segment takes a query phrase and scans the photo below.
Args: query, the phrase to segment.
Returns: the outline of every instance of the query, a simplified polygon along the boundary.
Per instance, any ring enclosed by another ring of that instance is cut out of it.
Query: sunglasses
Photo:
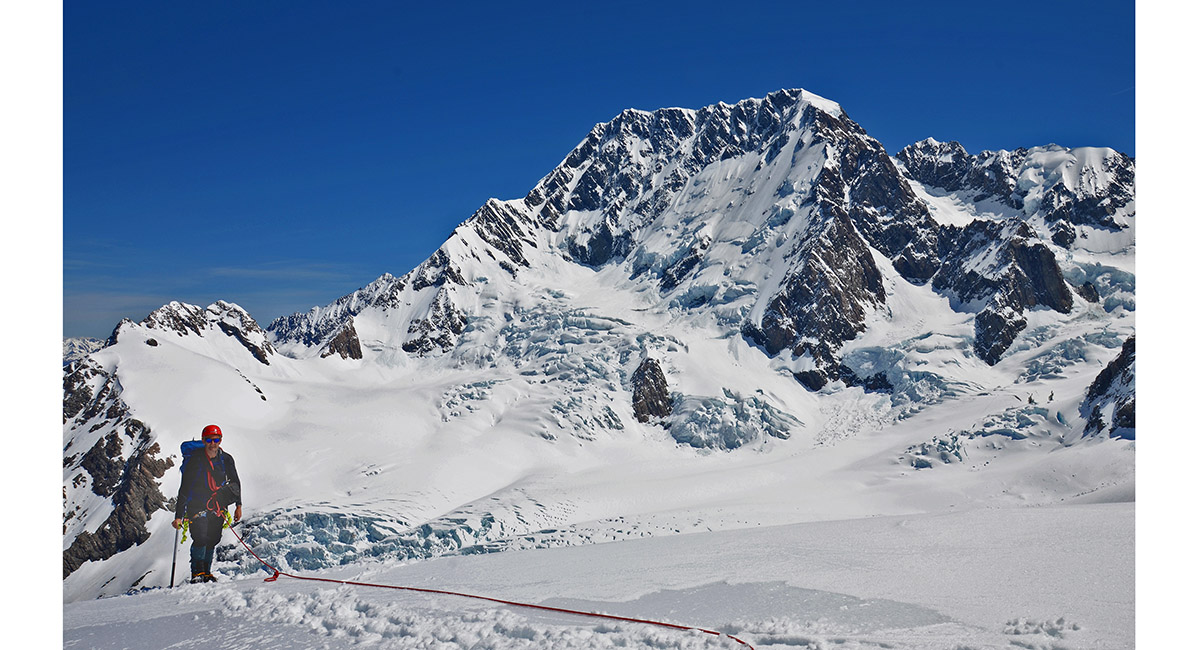
[[[203,443],[210,444],[218,444],[221,442],[221,438],[205,438]]]

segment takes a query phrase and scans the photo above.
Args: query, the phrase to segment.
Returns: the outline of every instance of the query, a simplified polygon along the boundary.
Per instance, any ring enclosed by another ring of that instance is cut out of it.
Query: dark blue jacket
[[[231,504],[241,505],[242,499],[240,482],[233,457],[222,449],[216,458],[210,461],[203,449],[199,449],[185,460],[180,488],[176,503],[175,513],[176,519],[191,518],[198,513],[217,508],[222,512]],[[214,484],[217,488],[214,492],[212,488]],[[209,479],[210,473],[212,480],[211,485]]]

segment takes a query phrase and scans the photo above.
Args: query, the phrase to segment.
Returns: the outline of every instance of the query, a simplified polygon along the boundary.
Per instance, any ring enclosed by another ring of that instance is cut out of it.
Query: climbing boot
[[[193,584],[204,582],[204,577],[207,573],[204,568],[202,560],[191,560],[191,577],[189,582]]]

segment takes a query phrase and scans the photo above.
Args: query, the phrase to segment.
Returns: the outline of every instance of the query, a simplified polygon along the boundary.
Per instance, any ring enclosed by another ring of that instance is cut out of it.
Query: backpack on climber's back
[[[182,443],[180,447],[181,451],[181,457],[180,470],[182,474],[188,461],[195,452],[200,451],[204,449],[204,444],[202,440],[190,440]]]

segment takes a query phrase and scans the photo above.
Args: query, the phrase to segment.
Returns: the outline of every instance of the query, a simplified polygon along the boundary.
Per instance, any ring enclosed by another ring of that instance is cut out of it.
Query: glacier
[[[932,551],[920,574],[965,553],[974,523],[996,533],[1014,568],[1025,558],[1009,524],[1045,512],[1088,529],[1127,519],[1133,508],[1134,456],[1132,339],[1136,328],[1133,161],[1112,149],[1047,147],[970,155],[957,144],[925,140],[891,156],[836,103],[798,89],[699,109],[629,110],[598,126],[522,199],[487,201],[428,260],[404,275],[384,274],[343,298],[261,325],[229,301],[202,307],[173,301],[140,322],[122,321],[104,347],[71,348],[64,366],[64,597],[69,616],[94,611],[93,598],[147,598],[207,611],[221,598],[226,616],[316,625],[402,646],[403,628],[437,637],[415,621],[383,625],[389,604],[359,602],[375,623],[324,611],[350,592],[305,590],[274,596],[256,585],[265,569],[227,535],[213,568],[225,584],[175,597],[153,591],[168,582],[173,538],[167,506],[178,487],[178,446],[212,421],[220,424],[244,477],[247,543],[290,570],[414,580],[425,571],[441,582],[463,561],[486,570],[569,552],[611,568],[623,545],[662,543],[660,559],[759,534],[773,546],[811,533],[830,546],[851,528],[886,536],[913,517],[927,541],[943,530],[960,546]],[[746,551],[746,567],[720,571],[712,593],[763,605],[768,595],[880,609],[864,645],[894,616],[909,630],[896,647],[924,647],[910,635],[931,634],[928,648],[987,620],[986,639],[1099,635],[1099,647],[1131,638],[1131,622],[1092,600],[1059,625],[1065,607],[1039,600],[1035,619],[996,621],[937,597],[929,576],[907,605],[899,582],[877,590],[861,575],[839,592],[831,569],[820,586],[789,570],[768,578],[769,556]],[[660,588],[634,581],[608,595],[599,576],[541,594],[532,585],[512,588],[523,595],[581,599],[601,608],[673,602],[708,582],[678,566]],[[502,645],[524,635],[484,631],[509,624],[571,647],[597,647],[606,634],[630,643],[633,631],[593,629],[577,640],[558,622],[520,621],[507,611],[442,623]],[[851,617],[815,630],[786,615],[770,622],[720,611],[707,613],[761,643],[825,643],[856,628]],[[670,413],[643,421],[634,414],[635,371],[649,359],[662,369]],[[1121,524],[1104,567],[1120,595],[1128,587],[1132,526]],[[463,587],[498,588],[476,577]]]

